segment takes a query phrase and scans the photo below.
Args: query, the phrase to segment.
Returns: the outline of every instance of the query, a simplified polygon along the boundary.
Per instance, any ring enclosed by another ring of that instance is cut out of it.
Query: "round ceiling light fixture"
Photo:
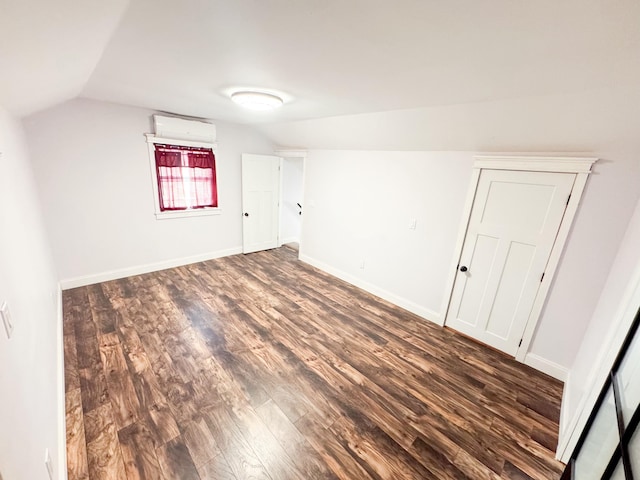
[[[271,94],[262,92],[250,91],[238,91],[231,94],[231,100],[245,108],[258,111],[263,111],[272,110],[283,105],[283,99],[278,96]]]

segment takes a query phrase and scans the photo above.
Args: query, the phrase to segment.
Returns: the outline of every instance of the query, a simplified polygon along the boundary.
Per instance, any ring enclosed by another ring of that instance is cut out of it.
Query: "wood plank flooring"
[[[214,480],[274,479],[558,479],[563,465],[554,459],[562,384],[452,331],[435,325],[296,260],[294,251],[283,248],[246,255],[239,255],[63,292],[68,467],[69,479],[189,479]]]

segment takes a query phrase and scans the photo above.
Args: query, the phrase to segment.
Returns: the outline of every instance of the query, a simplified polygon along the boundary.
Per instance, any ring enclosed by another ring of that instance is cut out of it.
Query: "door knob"
[[[248,213],[244,213],[244,216],[247,217],[250,215]]]
[[[465,266],[462,266],[458,269],[462,272],[465,272],[469,269]]]

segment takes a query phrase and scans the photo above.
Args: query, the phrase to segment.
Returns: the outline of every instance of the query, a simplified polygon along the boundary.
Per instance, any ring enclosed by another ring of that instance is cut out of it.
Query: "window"
[[[215,164],[215,157],[211,148],[188,147],[175,145],[155,144],[155,158],[160,212],[166,211],[185,210],[218,206]]]
[[[147,140],[149,147],[149,158],[152,175],[156,218],[161,219],[179,217],[219,214],[218,180],[217,175],[215,151],[215,144],[195,141],[162,138],[147,133]]]

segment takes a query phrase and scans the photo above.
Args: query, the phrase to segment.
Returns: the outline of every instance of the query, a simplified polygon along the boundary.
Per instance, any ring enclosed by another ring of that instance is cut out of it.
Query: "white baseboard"
[[[57,426],[58,430],[58,453],[57,458],[58,480],[67,480],[68,476],[67,471],[66,438],[66,412],[65,389],[64,351],[62,293],[63,292],[59,284],[56,295],[57,325],[57,380],[58,418]]]
[[[436,312],[376,286],[345,272],[330,266],[307,255],[301,254],[299,258],[300,260],[328,273],[347,282],[396,305],[427,320],[439,324],[440,314]]]
[[[524,361],[525,364],[559,380],[565,382],[569,370],[562,366],[530,352],[526,354]]]
[[[567,445],[572,429],[570,428],[572,419],[568,418],[566,405],[570,404],[570,397],[572,388],[571,383],[571,371],[569,370],[565,379],[561,403],[561,407],[559,423],[558,443],[556,451],[556,459],[567,463],[568,459],[565,454]]]
[[[569,418],[566,408],[570,401],[570,396],[574,389],[569,371],[565,384],[562,401],[558,445],[556,452],[556,458],[562,462],[567,463],[578,441],[578,439],[590,413],[591,409],[587,409],[587,404],[594,405],[596,401],[596,397],[599,392],[588,392],[581,394],[579,402],[573,417]]]
[[[66,279],[60,281],[61,288],[64,290],[93,284],[157,271],[209,260],[242,253],[242,247],[241,246],[214,252],[210,252],[193,256],[185,257],[149,264],[135,266],[122,269],[113,270],[96,274],[82,276]]]

